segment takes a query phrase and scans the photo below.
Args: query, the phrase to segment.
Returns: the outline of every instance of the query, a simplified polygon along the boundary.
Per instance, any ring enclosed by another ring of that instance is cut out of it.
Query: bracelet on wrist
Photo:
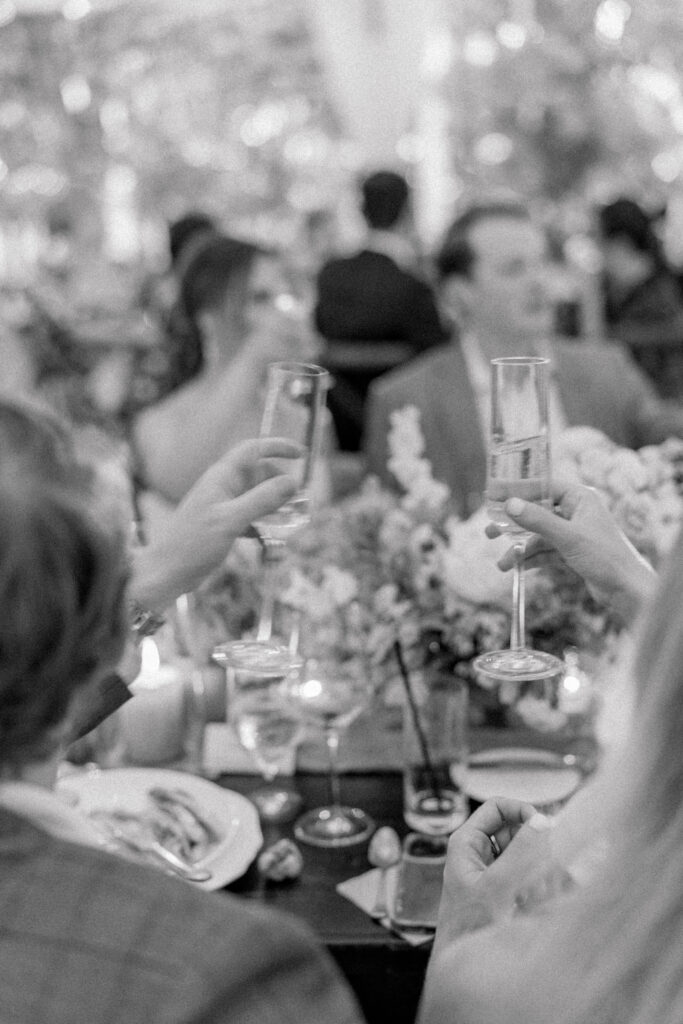
[[[158,613],[152,610],[146,609],[137,602],[132,600],[130,607],[130,628],[135,637],[138,641],[157,632],[166,621],[165,617]]]

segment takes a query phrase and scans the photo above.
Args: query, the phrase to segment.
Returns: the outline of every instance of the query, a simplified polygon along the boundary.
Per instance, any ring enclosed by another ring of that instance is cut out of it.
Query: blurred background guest
[[[605,323],[608,334],[619,340],[630,349],[635,359],[652,378],[661,392],[667,395],[683,396],[683,299],[675,272],[667,263],[662,244],[655,226],[655,219],[631,198],[621,197],[599,209],[598,219],[604,266],[602,279]]]
[[[160,401],[140,411],[132,420],[130,435],[135,454],[140,485],[172,502],[179,501],[204,470],[238,441],[258,436],[263,406],[263,386],[268,363],[281,359],[307,360],[316,354],[312,337],[304,322],[292,316],[287,286],[278,254],[243,240],[215,234],[197,249],[187,265],[181,283],[181,303],[200,356],[200,368],[194,377]]]
[[[363,412],[368,386],[374,378],[394,365],[444,340],[444,334],[432,290],[420,272],[418,252],[413,241],[409,186],[405,178],[390,170],[375,172],[363,181],[361,211],[368,229],[362,249],[353,255],[330,260],[322,267],[318,276],[315,325],[327,342],[327,353],[336,379],[329,402],[342,449],[352,451],[359,450],[363,427]],[[372,342],[399,342],[399,355],[383,362],[381,358],[368,365],[364,357]],[[342,346],[348,357],[342,360],[339,353]]]
[[[2,606],[0,654],[0,902],[4,911],[0,941],[0,1018],[23,1024],[39,1019],[58,1024],[140,1024],[173,1020],[183,1024],[247,1023],[283,1015],[297,1021],[359,1024],[360,1012],[329,958],[301,924],[228,895],[204,893],[153,868],[116,855],[91,820],[54,793],[58,768],[84,698],[96,680],[116,668],[128,634],[128,522],[125,516],[104,516],[85,466],[76,461],[67,436],[38,414],[28,416],[36,449],[14,463],[5,461],[0,487],[0,602]],[[2,420],[16,435],[12,438],[0,431],[3,448],[21,447],[20,414]],[[284,496],[280,489],[270,509]]]
[[[435,477],[449,484],[460,515],[469,516],[481,505],[486,469],[485,444],[489,413],[489,361],[494,357],[536,354],[551,359],[550,417],[554,433],[568,426],[589,424],[619,443],[630,448],[665,440],[669,435],[683,436],[683,407],[659,398],[652,383],[617,344],[553,338],[554,306],[545,283],[547,263],[545,236],[522,203],[496,202],[471,206],[449,228],[437,257],[439,293],[444,313],[455,329],[450,342],[381,377],[370,386],[364,444],[368,469],[391,486],[393,477],[387,467],[387,436],[391,411],[407,405],[418,406],[426,445],[425,456],[432,461]]]

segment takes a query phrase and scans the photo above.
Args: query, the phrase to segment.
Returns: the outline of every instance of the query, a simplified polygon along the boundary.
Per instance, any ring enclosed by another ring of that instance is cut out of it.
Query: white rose
[[[623,449],[616,452],[612,459],[612,464],[606,475],[606,485],[616,495],[643,490],[648,486],[649,478],[648,472],[636,453],[627,449]]]
[[[603,432],[588,426],[577,426],[565,429],[560,435],[555,444],[557,456],[577,459],[584,452],[597,449],[603,449],[610,450],[614,448],[614,443]]]

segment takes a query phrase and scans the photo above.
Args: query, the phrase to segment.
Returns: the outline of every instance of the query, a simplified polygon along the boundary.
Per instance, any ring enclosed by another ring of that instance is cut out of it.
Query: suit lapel
[[[436,435],[434,448],[440,455],[436,475],[449,483],[461,516],[469,516],[481,503],[486,479],[486,453],[475,394],[471,386],[464,357],[460,345],[451,343],[444,352],[444,358],[433,363],[426,398],[433,415]]]

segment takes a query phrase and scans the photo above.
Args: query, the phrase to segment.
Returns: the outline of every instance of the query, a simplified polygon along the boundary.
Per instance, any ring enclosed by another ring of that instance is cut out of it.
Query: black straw
[[[394,650],[407,696],[414,726],[418,739],[426,772],[430,782],[430,786],[439,804],[441,804],[442,796],[436,772],[431,759],[426,737],[423,730],[415,697],[399,640],[395,640],[394,645]]]

